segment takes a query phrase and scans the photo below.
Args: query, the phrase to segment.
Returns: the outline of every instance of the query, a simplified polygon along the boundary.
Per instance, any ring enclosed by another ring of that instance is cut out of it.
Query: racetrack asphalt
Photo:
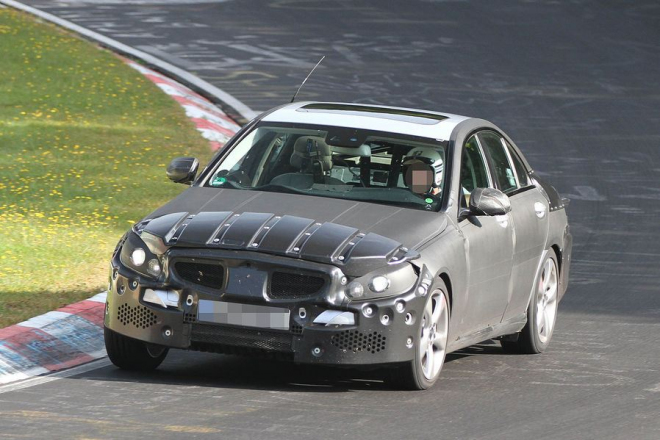
[[[536,170],[573,201],[568,210],[575,241],[571,279],[549,351],[540,356],[504,356],[497,343],[484,344],[450,355],[439,383],[427,392],[392,392],[380,380],[379,374],[317,368],[199,353],[172,352],[158,371],[146,374],[127,373],[110,366],[0,394],[0,437],[51,437],[138,438],[143,436],[258,439],[288,438],[599,439],[660,439],[660,286],[660,45],[660,4],[654,1],[621,2],[617,1],[372,1],[272,0],[268,1],[106,0],[30,0],[30,4],[155,55],[196,74],[260,111],[288,101],[298,85],[322,54],[328,56],[300,94],[300,99],[339,100],[426,108],[491,119],[516,141]]]

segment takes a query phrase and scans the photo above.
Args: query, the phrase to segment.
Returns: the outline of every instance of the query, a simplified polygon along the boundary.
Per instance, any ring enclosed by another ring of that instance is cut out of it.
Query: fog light
[[[326,310],[319,315],[313,322],[315,324],[325,324],[326,326],[333,325],[355,325],[355,316],[353,312],[344,312],[333,310]]]
[[[175,291],[171,290],[162,290],[146,289],[143,297],[143,301],[151,303],[166,308],[169,306],[174,307],[178,307],[179,303],[179,293]]]
[[[159,276],[161,272],[161,267],[159,261],[156,259],[151,259],[148,264],[148,271],[151,275],[155,276]]]
[[[135,249],[134,249],[130,257],[131,263],[134,265],[138,267],[144,264],[146,258],[146,254],[144,250],[141,248],[137,248]]]
[[[346,294],[349,298],[353,298],[353,299],[362,297],[364,293],[364,289],[362,285],[358,282],[356,281],[352,281],[347,287]]]

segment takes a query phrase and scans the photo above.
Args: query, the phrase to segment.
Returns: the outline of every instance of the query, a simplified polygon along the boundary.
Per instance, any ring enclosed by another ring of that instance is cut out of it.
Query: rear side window
[[[505,147],[507,148],[515,169],[520,187],[523,188],[529,186],[530,184],[528,172],[519,156],[510,144],[506,140],[502,139],[503,144],[507,146]]]
[[[485,131],[478,134],[483,146],[488,152],[492,161],[494,179],[498,182],[499,188],[505,193],[514,191],[518,188],[518,184],[513,166],[510,162],[508,155],[500,136],[494,132],[489,131]]]

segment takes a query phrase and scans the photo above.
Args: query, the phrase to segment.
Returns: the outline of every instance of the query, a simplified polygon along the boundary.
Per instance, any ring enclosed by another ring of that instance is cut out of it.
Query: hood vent
[[[389,264],[395,264],[419,257],[418,252],[406,250],[398,241],[370,232],[364,233],[356,228],[330,222],[320,222],[305,218],[286,215],[281,216],[267,213],[255,213],[251,212],[235,213],[222,211],[218,212],[201,212],[191,216],[186,212],[169,214],[152,220],[144,227],[142,238],[156,237],[170,247],[187,248],[213,248],[251,251],[284,256],[338,266],[349,276],[357,276]],[[211,267],[182,266],[176,269],[188,281],[210,287],[217,287],[222,279],[208,281],[214,285],[204,284],[210,273],[219,269]]]

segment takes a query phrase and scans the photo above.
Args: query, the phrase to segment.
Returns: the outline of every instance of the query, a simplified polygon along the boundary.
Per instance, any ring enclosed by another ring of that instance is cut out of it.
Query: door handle
[[[504,215],[499,215],[495,216],[495,218],[498,224],[503,228],[507,228],[509,223],[509,218],[508,214],[502,214]]]
[[[544,218],[547,210],[545,205],[539,202],[535,202],[534,205],[534,209],[537,217],[540,219]]]

